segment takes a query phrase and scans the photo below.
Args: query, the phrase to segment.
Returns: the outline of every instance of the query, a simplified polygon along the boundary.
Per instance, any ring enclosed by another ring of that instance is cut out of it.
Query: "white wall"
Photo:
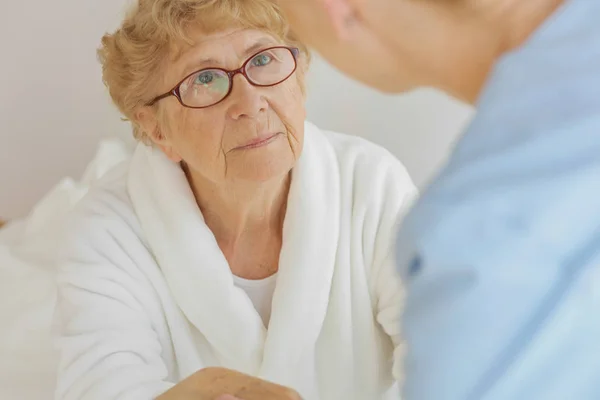
[[[433,176],[445,159],[453,144],[472,117],[472,108],[439,92],[429,89],[422,89],[406,95],[398,96],[385,95],[353,81],[341,74],[323,61],[317,58],[314,63],[309,78],[309,98],[307,106],[310,119],[321,127],[362,136],[391,150],[407,167],[417,186],[423,186]]]
[[[10,218],[25,214],[35,202],[63,176],[78,176],[92,155],[99,138],[109,135],[129,136],[129,130],[110,103],[100,79],[100,70],[95,54],[101,35],[117,26],[126,1],[70,0],[55,1],[34,0],[25,2],[0,0],[0,217]],[[470,112],[468,108],[432,91],[420,91],[406,96],[386,97],[351,81],[316,59],[309,80],[308,118],[322,127],[363,136],[388,147],[404,162],[418,184],[425,182],[444,158],[450,145],[469,117]]]
[[[12,217],[23,214],[64,175],[78,176],[86,162],[93,155],[95,143],[103,134],[124,131],[125,127],[107,99],[100,78],[100,69],[96,60],[95,49],[103,32],[117,23],[121,11],[114,1],[76,0],[46,1],[42,0],[22,1],[0,0],[0,217]]]

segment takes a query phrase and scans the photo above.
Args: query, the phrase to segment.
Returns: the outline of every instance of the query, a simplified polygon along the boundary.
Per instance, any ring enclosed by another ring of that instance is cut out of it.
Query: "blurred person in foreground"
[[[408,291],[403,330],[407,341],[405,400],[562,400],[567,399],[590,400],[600,398],[600,81],[600,0],[280,0],[297,34],[339,68],[367,84],[387,92],[402,92],[420,86],[433,86],[477,106],[478,113],[439,176],[430,185],[403,224],[398,243],[398,263]]]
[[[403,294],[392,256],[397,221],[416,192],[403,166],[387,151],[360,138],[324,131],[305,121],[305,78],[310,58],[305,45],[289,34],[288,24],[275,3],[265,0],[138,0],[116,32],[105,35],[99,52],[105,81],[113,101],[132,124],[139,143],[131,161],[108,173],[85,197],[71,216],[58,277],[57,329],[60,358],[56,399],[162,399],[214,400],[218,395],[237,395],[245,400],[286,399],[362,399],[397,398],[398,363],[403,348],[399,333]]]

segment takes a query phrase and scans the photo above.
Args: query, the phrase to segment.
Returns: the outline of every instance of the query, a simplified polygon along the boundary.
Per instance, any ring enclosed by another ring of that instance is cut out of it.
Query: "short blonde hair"
[[[138,0],[136,5],[128,12],[120,28],[113,33],[104,35],[98,53],[98,57],[102,65],[103,80],[113,101],[127,120],[131,121],[135,138],[147,142],[148,138],[135,119],[134,113],[140,107],[145,105],[156,95],[152,77],[161,76],[160,71],[164,65],[164,60],[169,59],[179,46],[193,43],[187,35],[191,29],[197,28],[208,34],[234,27],[257,29],[267,32],[285,43],[299,48],[305,57],[305,62],[307,66],[310,58],[307,47],[296,39],[290,31],[289,25],[282,12],[273,0]],[[303,68],[299,68],[300,74],[303,81]]]

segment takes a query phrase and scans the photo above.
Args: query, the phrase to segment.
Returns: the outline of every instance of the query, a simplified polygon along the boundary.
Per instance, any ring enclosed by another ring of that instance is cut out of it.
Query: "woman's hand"
[[[197,372],[178,384],[156,399],[159,400],[301,400],[299,394],[292,389],[275,384],[261,379],[223,368],[207,368]]]

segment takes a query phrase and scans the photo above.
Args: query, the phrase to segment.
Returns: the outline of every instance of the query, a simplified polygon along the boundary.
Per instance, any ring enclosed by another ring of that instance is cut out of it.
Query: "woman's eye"
[[[264,53],[257,56],[253,59],[252,64],[255,66],[264,66],[268,64],[272,61],[272,57],[269,55]]]
[[[205,72],[198,75],[197,76],[194,81],[194,84],[205,85],[207,85],[213,82],[214,78],[214,76],[212,72]]]

